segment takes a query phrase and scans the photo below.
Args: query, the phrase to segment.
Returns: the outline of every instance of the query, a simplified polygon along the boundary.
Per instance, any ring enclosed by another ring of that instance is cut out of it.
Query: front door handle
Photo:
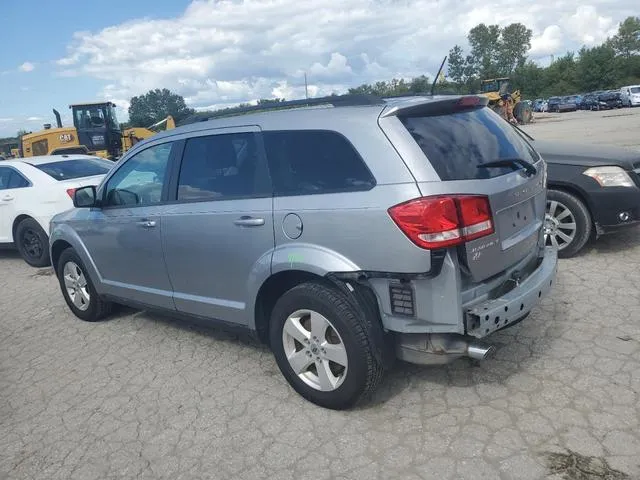
[[[8,202],[13,200],[14,198],[13,196],[9,195],[5,195],[2,199],[2,201]]]
[[[265,224],[265,220],[262,218],[258,218],[247,216],[243,216],[233,222],[238,226],[243,226],[250,227],[261,226]]]
[[[145,220],[137,222],[138,225],[144,228],[154,228],[156,225],[156,221],[152,220]]]

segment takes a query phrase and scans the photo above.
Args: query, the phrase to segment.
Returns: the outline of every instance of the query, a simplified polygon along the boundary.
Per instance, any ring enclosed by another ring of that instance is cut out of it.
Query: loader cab
[[[504,78],[500,78],[483,80],[481,86],[481,93],[485,94],[493,92],[499,92],[500,96],[511,93],[510,86],[510,79],[506,77]]]
[[[97,155],[107,158],[114,159],[121,155],[122,143],[121,139],[122,135],[119,123],[116,116],[115,108],[115,104],[108,102],[102,102],[98,103],[91,103],[70,105],[72,112],[73,122],[77,132],[79,143],[86,146],[89,151],[93,152]]]

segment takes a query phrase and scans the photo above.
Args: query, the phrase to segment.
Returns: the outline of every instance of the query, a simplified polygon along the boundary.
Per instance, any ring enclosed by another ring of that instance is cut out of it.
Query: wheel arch
[[[578,198],[585,206],[591,218],[593,224],[595,224],[595,219],[593,214],[593,210],[587,195],[580,189],[578,187],[571,185],[555,183],[549,183],[547,188],[550,190],[555,190],[570,194]]]
[[[98,294],[102,294],[102,278],[93,260],[85,246],[75,231],[68,224],[55,224],[50,235],[50,251],[52,266],[57,273],[57,264],[61,254],[66,248],[72,247],[82,261],[87,272]]]
[[[64,250],[68,248],[74,248],[71,244],[65,240],[59,239],[52,243],[50,250],[50,254],[53,270],[57,273],[58,264],[60,257]]]

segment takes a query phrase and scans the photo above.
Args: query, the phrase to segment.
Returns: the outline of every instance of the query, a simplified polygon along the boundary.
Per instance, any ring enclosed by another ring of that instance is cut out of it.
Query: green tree
[[[259,99],[257,102],[258,105],[264,105],[268,104],[281,103],[285,101],[285,99],[283,98],[276,98],[272,99]]]
[[[462,48],[457,44],[449,51],[447,63],[448,77],[455,82],[460,84],[466,81],[468,70]]]
[[[157,89],[148,91],[145,95],[136,96],[131,99],[128,111],[129,115],[129,123],[134,126],[145,127],[160,121],[170,115],[178,122],[187,116],[193,113],[193,110],[187,107],[183,97],[174,93],[167,89]]]
[[[589,49],[584,47],[580,50],[578,59],[575,65],[575,74],[576,86],[579,91],[585,92],[602,89],[615,88],[618,79],[615,56],[615,51],[610,45],[606,44],[595,47]]]
[[[431,82],[429,78],[423,75],[414,78],[411,81],[409,85],[409,92],[414,93],[422,93],[429,92],[431,86]]]
[[[510,76],[516,68],[521,67],[526,63],[527,53],[531,46],[532,31],[524,25],[520,23],[514,23],[505,27],[501,30],[498,48],[497,70],[500,75],[506,76]]]
[[[471,70],[474,74],[478,75],[482,78],[494,77],[498,74],[496,66],[499,53],[499,46],[501,30],[498,25],[487,25],[481,23],[470,30],[467,37],[471,50],[471,58],[473,62]]]
[[[566,55],[556,60],[545,69],[545,86],[542,92],[544,96],[559,95],[568,95],[577,92],[576,81],[576,64],[573,52],[568,52]]]
[[[629,16],[620,24],[618,32],[611,40],[611,45],[617,54],[627,59],[631,58],[632,56],[640,54],[640,17]]]
[[[529,99],[534,99],[541,96],[545,88],[546,79],[545,76],[545,70],[533,62],[529,61],[523,65],[519,66],[514,70],[513,77],[513,84],[514,88],[520,89],[523,94]]]

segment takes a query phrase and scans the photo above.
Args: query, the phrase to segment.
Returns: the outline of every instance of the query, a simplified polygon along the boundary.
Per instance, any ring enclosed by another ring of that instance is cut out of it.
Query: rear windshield
[[[487,107],[442,115],[415,117],[400,117],[401,121],[412,135],[442,180],[466,180],[491,178],[513,172],[511,167],[478,168],[479,164],[505,159],[517,158],[532,163],[537,162],[539,156],[531,146],[506,121]]]
[[[115,163],[106,160],[94,159],[75,159],[71,160],[65,160],[36,165],[34,166],[59,181],[67,180],[106,174]]]

